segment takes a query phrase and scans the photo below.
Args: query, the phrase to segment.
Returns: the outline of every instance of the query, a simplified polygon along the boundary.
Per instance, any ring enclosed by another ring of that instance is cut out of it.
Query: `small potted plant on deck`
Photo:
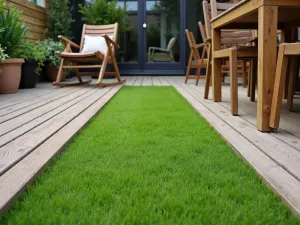
[[[21,75],[21,67],[24,62],[24,59],[18,58],[14,58],[17,49],[21,46],[25,39],[25,34],[27,27],[21,22],[21,12],[9,6],[8,9],[5,13],[4,8],[4,4],[3,0],[0,0],[0,36],[0,44],[5,55],[10,58],[5,57],[4,61],[0,65],[0,71],[1,69],[0,77],[0,93],[13,93],[17,92],[19,86]]]
[[[40,73],[46,59],[47,53],[45,48],[34,44],[30,42],[26,42],[19,48],[16,54],[21,58],[25,59],[25,63],[22,66],[22,73],[21,77],[20,88],[34,88],[36,85],[38,76]]]
[[[46,53],[45,63],[46,65],[46,72],[48,79],[52,82],[56,81],[57,73],[58,75],[58,70],[60,65],[61,59],[57,54],[57,52],[61,52],[64,51],[64,45],[59,41],[55,41],[51,39],[46,39],[42,41],[39,41],[38,44],[38,49],[45,49]]]

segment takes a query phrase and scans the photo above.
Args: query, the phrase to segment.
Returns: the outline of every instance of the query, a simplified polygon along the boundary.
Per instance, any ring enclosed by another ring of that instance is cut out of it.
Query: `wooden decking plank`
[[[136,80],[138,78],[135,76],[129,76],[126,78],[127,80],[125,84],[127,86],[132,86]]]
[[[32,129],[62,112],[89,96],[97,91],[95,87],[92,88],[86,88],[78,92],[76,92],[64,99],[64,98],[58,101],[53,103],[49,108],[46,108],[42,115],[38,108],[38,110],[36,115],[29,113],[29,115],[23,115],[14,119],[15,120],[10,120],[0,125],[0,133],[6,133],[0,137],[0,147],[15,139],[20,136]],[[5,124],[5,127],[1,126]]]
[[[153,86],[161,86],[161,83],[158,76],[153,76],[152,79]]]
[[[112,88],[106,88],[104,89],[98,89],[97,91],[75,105],[69,108],[62,113],[50,119],[41,125],[36,127],[25,134],[16,139],[0,148],[0,176],[8,170],[37,147],[49,138],[64,126],[71,121],[100,98],[108,92]]]
[[[233,117],[230,112],[220,105],[215,103],[211,101],[203,101],[203,92],[198,92],[200,91],[195,88],[188,87],[187,91],[193,96],[200,99],[206,107],[214,112],[222,119],[228,123],[233,129],[237,130],[240,134],[246,138],[258,148],[275,161],[285,169],[299,180],[300,180],[300,152],[267,133],[261,133],[255,126],[239,117]],[[182,84],[176,84],[181,85]]]
[[[24,104],[22,108],[20,108],[21,104],[18,107],[18,109],[4,115],[0,116],[0,124],[11,119],[16,118],[16,117],[33,110],[41,107],[48,104],[53,102],[58,99],[63,98],[81,89],[79,88],[75,88],[64,91],[59,91],[64,89],[56,90],[59,92],[56,94],[54,93],[53,95],[47,96],[42,100],[34,101],[33,105],[32,103],[31,105],[29,101],[24,102]]]
[[[300,121],[300,113],[298,113],[286,112],[284,115],[284,110],[281,116],[282,117],[280,125],[280,130],[283,130],[289,133],[298,138],[300,138],[300,126],[299,126],[292,122],[296,120]],[[254,102],[249,101],[246,97],[246,92],[244,95],[242,92],[243,89],[238,90],[242,93],[239,96],[239,105],[242,110],[248,114],[255,118],[256,118],[256,108],[257,104]],[[229,87],[225,87],[227,88],[224,88],[224,93],[229,93]],[[224,99],[223,98],[223,103],[227,103],[228,98]],[[289,116],[292,115],[294,116]],[[256,125],[256,120],[255,123]],[[275,134],[277,133],[272,133]]]
[[[216,115],[214,111],[212,111],[204,105],[202,100],[200,100],[203,96],[196,98],[189,93],[185,88],[175,83],[174,86],[182,96],[186,98],[189,103],[215,128],[218,133],[223,136],[225,140],[233,146],[236,152],[240,154],[255,170],[267,183],[271,188],[277,192],[280,196],[296,213],[300,215],[300,183],[295,177],[290,174],[274,161],[261,151],[227,123]]]
[[[167,82],[166,77],[167,76],[159,76],[159,79],[163,87],[164,86],[168,86],[171,85]]]
[[[61,89],[58,89],[55,91],[47,95],[43,95],[39,97],[33,97],[16,105],[11,106],[0,110],[0,118],[1,118],[6,115],[17,111],[21,109],[41,103],[46,100],[50,99],[55,96],[60,95],[64,95],[62,94],[67,93],[78,90],[78,88],[69,89],[71,88],[65,90]]]
[[[28,184],[30,184],[53,157],[64,148],[64,147],[88,122],[92,117],[96,115],[99,111],[119,90],[122,86],[118,86],[113,88],[102,97],[97,99],[94,103],[87,108],[71,122],[69,123],[56,133],[50,138],[23,159],[11,169],[6,173],[0,177],[0,214],[2,214],[11,204],[25,189]]]
[[[152,86],[152,82],[150,76],[144,76],[142,83],[142,86]]]
[[[136,80],[133,84],[133,86],[141,86],[143,81],[143,76],[138,76]]]
[[[1,109],[15,105],[23,102],[33,98],[37,98],[51,93],[55,91],[56,91],[57,87],[54,87],[50,89],[44,89],[39,87],[39,88],[32,89],[28,90],[20,90],[16,93],[14,94],[10,94],[0,95],[0,109]]]
[[[292,129],[294,129],[295,125],[287,123],[283,120],[282,119],[282,123],[286,125],[285,126],[281,128],[276,132],[272,132],[269,134],[287,144],[293,148],[299,151],[300,151],[300,138],[296,136],[293,135],[292,132],[288,132]],[[249,122],[255,126],[256,126],[256,117],[249,113],[249,108],[245,108],[245,104],[244,103],[248,99],[242,99],[240,100],[241,104],[238,105],[240,105],[239,116],[243,119]],[[223,92],[224,101],[218,103],[227,109],[230,110],[230,105],[228,102],[224,102],[230,98],[230,94],[227,90]],[[300,127],[296,128],[300,133]],[[251,102],[248,100],[249,103],[253,103]]]

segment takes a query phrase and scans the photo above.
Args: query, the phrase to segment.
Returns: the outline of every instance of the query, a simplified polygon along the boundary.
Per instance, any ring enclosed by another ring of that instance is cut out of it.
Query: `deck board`
[[[64,111],[63,113],[59,114],[40,125],[29,131],[11,142],[0,148],[0,176],[4,173],[17,163],[17,162],[23,158],[59,130],[66,124],[75,118],[87,108],[100,98],[106,94],[110,89],[106,88],[104,89],[97,89],[95,93],[92,93],[80,102]]]
[[[14,95],[0,95],[0,175],[0,213],[4,211],[13,201],[35,178],[56,153],[61,150],[71,139],[119,90],[121,86],[102,89],[98,88],[93,85],[73,88],[54,88],[49,84],[39,84],[36,89],[28,90],[22,90]],[[275,190],[280,196],[296,213],[300,215],[300,113],[283,110],[280,128],[277,132],[269,133],[262,133],[256,130],[256,102],[251,102],[246,95],[246,89],[239,87],[239,116],[233,117],[230,113],[230,99],[229,84],[224,84],[222,90],[223,101],[216,103],[212,101],[210,96],[209,100],[203,100],[204,83],[201,79],[199,86],[195,87],[194,80],[184,85],[184,77],[154,76],[127,76],[125,86],[174,86],[181,95],[200,113],[233,148],[240,155],[246,160],[271,188]],[[299,110],[300,98],[296,98],[295,103],[295,109]]]

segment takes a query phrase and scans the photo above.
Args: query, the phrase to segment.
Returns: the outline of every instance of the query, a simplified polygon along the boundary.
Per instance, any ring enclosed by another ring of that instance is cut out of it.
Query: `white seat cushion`
[[[85,35],[84,38],[84,44],[83,49],[81,53],[94,53],[98,51],[102,53],[102,54],[106,54],[107,49],[107,45],[104,37],[100,36],[96,37]],[[113,36],[109,36],[109,38],[113,40]]]

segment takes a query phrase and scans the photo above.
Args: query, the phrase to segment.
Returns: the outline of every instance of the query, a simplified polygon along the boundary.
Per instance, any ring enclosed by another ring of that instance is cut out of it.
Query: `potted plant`
[[[48,79],[52,82],[56,81],[56,79],[58,72],[61,60],[61,59],[57,54],[57,52],[61,52],[64,51],[64,44],[59,41],[55,41],[51,39],[46,39],[42,41],[39,41],[37,47],[39,49],[45,49],[46,53],[45,61],[46,67],[46,72]]]
[[[16,54],[21,58],[25,59],[25,63],[22,66],[22,72],[20,84],[19,88],[34,88],[36,85],[38,76],[42,70],[42,68],[46,59],[46,55],[47,53],[45,48],[34,44],[30,42],[26,42],[19,48]]]
[[[115,0],[108,2],[105,0],[93,0],[89,3],[84,4],[86,5],[79,4],[80,9],[79,12],[80,12],[82,16],[82,20],[86,23],[92,25],[98,25],[113,24],[117,22],[118,22],[119,26],[119,33],[125,32],[129,30],[129,27],[127,22],[128,14],[126,7],[126,6],[122,8],[117,6],[117,1]]]
[[[1,6],[0,9],[0,33],[1,31],[0,40],[0,44],[2,47],[2,51],[10,58],[5,57],[3,58],[7,58],[0,64],[1,75],[0,73],[0,93],[13,93],[17,92],[19,86],[21,75],[21,67],[25,59],[15,58],[14,59],[16,51],[22,44],[25,39],[25,34],[27,27],[21,22],[21,15],[19,11],[11,7],[8,8],[7,12],[3,12],[4,5],[3,1],[0,1]]]
[[[62,35],[66,37],[71,38],[72,35],[71,30],[72,16],[71,11],[69,5],[70,0],[47,0],[47,28],[48,28],[46,33],[47,37],[55,41],[58,41],[58,35]]]

